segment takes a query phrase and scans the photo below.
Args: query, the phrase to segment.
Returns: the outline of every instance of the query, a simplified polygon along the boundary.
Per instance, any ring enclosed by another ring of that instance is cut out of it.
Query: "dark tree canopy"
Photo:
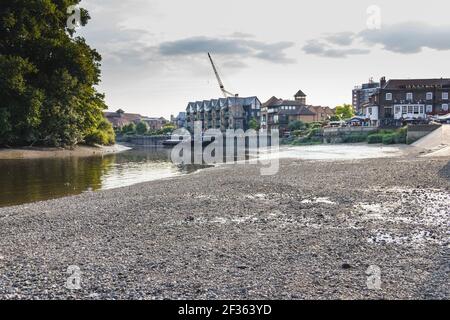
[[[96,91],[95,87],[100,81],[100,67],[101,57],[98,52],[88,46],[83,38],[75,36],[75,32],[67,27],[69,6],[78,4],[81,0],[8,0],[0,2],[0,145],[23,145],[38,144],[65,147],[69,147],[86,140],[93,141],[92,136],[99,136],[99,131],[113,132],[104,122],[103,111],[106,107],[103,96]],[[81,10],[81,25],[85,26],[90,18],[86,10]],[[114,137],[108,137],[108,143],[114,142]]]

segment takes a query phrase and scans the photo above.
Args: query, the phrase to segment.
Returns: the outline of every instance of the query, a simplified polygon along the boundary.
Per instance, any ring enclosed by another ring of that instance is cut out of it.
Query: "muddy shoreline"
[[[82,157],[99,156],[121,152],[129,149],[121,145],[107,146],[99,146],[95,147],[89,146],[84,146],[80,145],[75,147],[72,149],[50,148],[39,148],[35,147],[25,148],[13,148],[9,149],[5,148],[0,148],[0,160],[30,159],[62,158],[71,157]]]
[[[448,229],[450,200],[450,158],[398,158],[328,161],[281,160],[280,172],[273,176],[261,176],[258,165],[231,165],[203,170],[196,174],[121,188],[26,205],[0,209],[0,272],[2,279],[0,298],[7,299],[237,299],[449,299],[449,247]],[[78,266],[82,273],[80,291],[65,288],[68,266]],[[367,272],[373,265],[381,269],[381,289],[369,289]]]

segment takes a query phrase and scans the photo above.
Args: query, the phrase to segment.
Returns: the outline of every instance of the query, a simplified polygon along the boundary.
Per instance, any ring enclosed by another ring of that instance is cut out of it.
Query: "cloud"
[[[254,38],[254,35],[246,33],[240,32],[235,32],[229,35],[230,38],[239,38],[243,39],[250,38]]]
[[[325,37],[325,40],[332,44],[334,44],[342,46],[348,46],[352,44],[354,40],[355,34],[352,32],[339,32],[341,33],[330,34]]]
[[[237,60],[232,60],[234,61],[224,61],[226,62],[222,63],[222,67],[228,68],[231,69],[242,69],[247,67],[247,65],[246,64],[242,62]]]
[[[294,46],[294,43],[288,42],[266,43],[254,40],[221,38],[201,37],[192,37],[169,42],[160,43],[159,48],[160,54],[164,56],[190,56],[203,55],[207,52],[211,52],[215,54],[227,56],[235,56],[241,59],[250,58],[257,58],[274,63],[285,64],[294,62],[294,59],[289,59],[286,55],[285,50]]]
[[[336,58],[345,58],[350,55],[361,55],[370,53],[370,50],[366,49],[348,48],[349,49],[335,48],[331,47],[329,44],[325,43],[315,40],[311,40],[303,47],[303,51],[308,54],[315,55],[323,57]]]
[[[450,25],[446,26],[433,26],[429,24],[421,22],[407,22],[388,26],[384,26],[379,30],[366,30],[359,33],[358,37],[364,42],[371,45],[382,45],[385,50],[398,53],[409,54],[419,53],[425,48],[440,50],[450,50]]]
[[[331,34],[327,34],[318,40],[309,40],[303,48],[304,53],[325,57],[338,58],[344,58],[353,55],[369,54],[371,52],[370,48],[378,45],[387,51],[402,54],[414,54],[422,52],[423,49],[427,48],[441,51],[450,50],[450,25],[442,26],[435,26],[422,22],[406,22],[402,23],[389,25],[383,25],[381,29],[365,30],[357,33],[347,32],[343,32]],[[359,47],[349,47],[357,43]]]

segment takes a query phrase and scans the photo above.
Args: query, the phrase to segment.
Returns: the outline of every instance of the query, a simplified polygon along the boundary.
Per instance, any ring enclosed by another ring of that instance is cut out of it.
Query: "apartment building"
[[[380,83],[378,82],[374,82],[373,79],[370,79],[369,82],[355,87],[352,92],[352,104],[354,109],[357,114],[362,114],[363,112],[363,106],[368,103],[371,96],[377,92],[380,87]]]
[[[251,120],[254,119],[259,125],[261,116],[261,103],[257,97],[231,97],[229,98],[224,98],[192,102],[189,103],[186,109],[186,117],[185,128],[192,132],[194,128],[194,123],[198,121],[202,122],[203,128],[204,130],[211,129],[219,129],[224,132],[228,129],[241,129],[245,131],[249,129]]]

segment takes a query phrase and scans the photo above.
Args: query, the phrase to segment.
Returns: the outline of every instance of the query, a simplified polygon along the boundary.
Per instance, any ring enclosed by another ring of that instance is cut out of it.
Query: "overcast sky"
[[[262,102],[273,96],[289,99],[300,89],[308,95],[307,102],[314,105],[335,106],[344,103],[351,103],[351,91],[355,85],[365,82],[371,77],[377,80],[382,76],[389,78],[450,77],[449,63],[450,51],[450,2],[446,0],[407,0],[387,1],[383,0],[311,1],[281,0],[272,1],[262,0],[83,0],[80,5],[89,10],[92,19],[86,27],[77,32],[103,55],[101,92],[106,94],[107,103],[112,111],[122,108],[126,111],[151,116],[169,116],[184,110],[188,102],[222,97],[206,54],[209,50],[213,55],[227,89],[243,96],[258,96]],[[381,28],[377,29],[376,11],[368,10],[374,4],[381,10]]]

